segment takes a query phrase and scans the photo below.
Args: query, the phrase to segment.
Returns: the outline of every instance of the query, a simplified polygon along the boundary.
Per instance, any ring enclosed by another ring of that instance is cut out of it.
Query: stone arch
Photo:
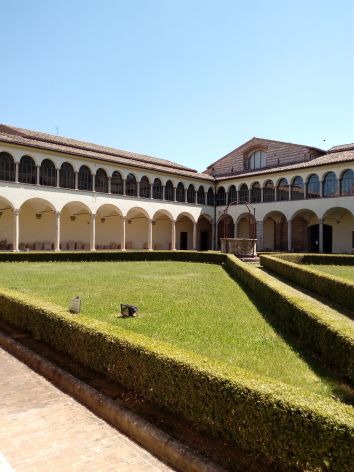
[[[54,248],[56,234],[55,217],[56,208],[52,203],[45,199],[37,198],[32,198],[23,202],[20,208],[19,215],[19,249],[23,250],[27,249],[32,250],[53,250]]]
[[[172,250],[172,227],[173,217],[171,213],[164,209],[156,211],[153,217],[152,240],[152,249],[157,250]]]
[[[95,179],[95,191],[101,193],[108,193],[108,178],[107,173],[103,168],[99,168],[96,172]]]
[[[142,198],[150,198],[150,182],[147,176],[143,175],[140,181],[139,194],[139,196]]]
[[[252,214],[244,212],[238,216],[236,223],[237,231],[237,238],[241,238],[250,239],[256,238],[256,222],[254,217]]]
[[[197,192],[197,203],[203,205],[205,205],[205,193],[204,186],[202,185],[200,185]]]
[[[278,211],[271,211],[264,217],[263,222],[263,251],[287,251],[288,247],[288,225],[286,216],[282,212]]]
[[[62,188],[75,189],[75,174],[74,169],[71,163],[67,162],[63,162],[60,169],[59,174],[59,186]]]
[[[110,204],[103,204],[96,210],[96,217],[95,221],[96,225],[96,249],[100,250],[101,249],[105,250],[110,249],[121,249],[122,237],[122,212],[116,205]]]
[[[289,220],[291,223],[291,250],[297,252],[318,252],[319,250],[318,228],[318,216],[313,210],[307,209],[300,209],[295,212]]]
[[[57,177],[56,168],[52,160],[48,159],[43,159],[41,163],[40,170],[40,185],[45,186],[56,187],[56,179]]]
[[[190,213],[186,212],[181,212],[178,216],[176,220],[176,248],[180,250],[191,250],[193,247],[193,233],[195,221],[193,217]]]
[[[328,209],[324,212],[321,220],[323,228],[323,252],[344,253],[352,253],[354,249],[354,219],[353,212],[351,209],[343,207],[333,207]]]
[[[5,181],[14,182],[15,180],[15,163],[14,159],[12,155],[6,152],[1,152],[0,155],[0,180]]]
[[[13,217],[14,205],[10,201],[3,197],[0,197],[0,250],[13,250]]]
[[[210,216],[206,214],[201,214],[198,219],[197,224],[197,249],[204,251],[212,249],[212,220]]]
[[[77,201],[72,201],[63,206],[60,213],[60,247],[64,250],[86,250],[90,249],[90,236],[92,229],[92,211],[88,206],[81,202]]]
[[[234,238],[234,234],[235,230],[234,221],[231,215],[221,215],[218,221],[217,226],[217,235],[218,233],[217,242],[217,249],[220,249],[221,245],[221,239],[224,238]]]
[[[127,212],[126,219],[126,249],[148,249],[148,236],[150,215],[148,213],[145,209],[138,207],[133,207]]]
[[[37,180],[37,174],[36,165],[34,160],[31,156],[25,155],[21,157],[19,164],[19,182],[21,183],[32,184],[36,184]]]

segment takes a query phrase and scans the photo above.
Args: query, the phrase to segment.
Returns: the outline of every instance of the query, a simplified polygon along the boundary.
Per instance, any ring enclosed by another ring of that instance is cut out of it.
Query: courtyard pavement
[[[64,472],[68,471],[81,472],[146,472],[173,471],[171,469],[128,438],[107,424],[69,396],[59,390],[42,377],[0,348],[0,472]]]

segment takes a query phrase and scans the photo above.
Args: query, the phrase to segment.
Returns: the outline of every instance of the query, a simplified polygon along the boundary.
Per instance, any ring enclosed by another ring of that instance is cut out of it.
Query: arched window
[[[354,195],[354,172],[351,170],[347,170],[342,174],[341,183],[341,195],[346,196],[350,195]]]
[[[277,189],[277,201],[285,201],[289,200],[289,188],[288,181],[284,178],[279,181]]]
[[[150,198],[150,184],[149,179],[145,176],[144,175],[141,179],[140,184],[140,197],[145,198]]]
[[[259,182],[257,182],[253,184],[251,190],[251,202],[253,203],[257,203],[261,202],[261,188]]]
[[[214,192],[212,188],[211,187],[208,189],[207,196],[207,205],[210,206],[214,206]]]
[[[75,187],[75,175],[74,170],[71,164],[70,164],[66,162],[61,165],[61,168],[59,174],[59,185],[61,188],[74,189]]]
[[[202,186],[200,186],[197,193],[197,203],[200,204],[205,205],[205,196],[204,187]]]
[[[180,182],[179,182],[176,189],[176,200],[179,202],[184,202],[185,200],[185,194],[184,185]]]
[[[330,172],[328,173],[327,173],[324,179],[323,186],[323,196],[326,197],[333,197],[338,195],[338,184],[336,176],[334,172]]]
[[[187,202],[190,203],[195,203],[195,190],[193,185],[191,184],[190,184],[187,190]]]
[[[261,151],[255,151],[249,156],[248,161],[248,169],[252,170],[253,169],[257,169],[261,168],[266,167],[266,156],[265,152]]]
[[[304,185],[302,177],[298,176],[296,177],[295,177],[291,186],[291,199],[294,200],[299,200],[304,199]]]
[[[318,177],[315,173],[309,177],[307,184],[307,197],[308,199],[315,198],[319,198],[320,196],[320,182]]]
[[[92,177],[90,169],[86,166],[84,165],[80,167],[78,175],[78,186],[79,190],[83,190],[92,191]]]
[[[161,182],[159,178],[155,178],[153,184],[153,198],[156,199],[163,199],[163,187]]]
[[[123,193],[123,180],[121,175],[118,171],[114,171],[112,175],[111,182],[111,193],[114,194],[122,195]]]
[[[97,170],[95,178],[95,188],[96,192],[104,193],[108,193],[108,179],[106,171],[101,168]]]
[[[36,166],[33,160],[30,156],[23,156],[20,161],[19,168],[19,182],[23,183],[32,184],[36,184]]]
[[[6,152],[2,152],[1,154],[0,152],[0,180],[5,181],[15,181],[15,164],[12,156]]]
[[[235,202],[237,202],[237,193],[235,185],[231,185],[229,189],[228,196],[228,202],[229,204]]]
[[[275,201],[275,189],[273,181],[269,180],[265,183],[263,191],[263,201],[266,202],[271,202]]]
[[[216,204],[217,206],[221,206],[226,205],[226,195],[225,188],[222,186],[218,188],[216,196]]]
[[[40,169],[40,185],[46,186],[50,186],[55,187],[56,185],[56,171],[54,163],[50,160],[49,159],[45,159],[44,161],[43,159]]]
[[[135,174],[129,173],[126,180],[126,195],[129,196],[137,196],[137,186]]]
[[[165,188],[165,200],[170,201],[174,201],[174,191],[173,184],[169,179],[166,183]]]
[[[239,203],[244,203],[249,201],[249,193],[247,184],[243,184],[240,186],[239,193]]]

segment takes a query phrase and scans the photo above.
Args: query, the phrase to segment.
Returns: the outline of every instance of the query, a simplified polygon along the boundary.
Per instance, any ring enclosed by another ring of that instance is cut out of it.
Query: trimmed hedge
[[[249,288],[258,300],[264,303],[273,314],[276,321],[282,331],[296,337],[302,345],[316,354],[331,368],[346,379],[350,384],[354,386],[354,334],[353,323],[350,319],[343,315],[334,316],[332,311],[323,309],[323,304],[310,297],[303,296],[283,283],[256,268],[238,262],[234,256],[228,256],[226,264],[229,271],[233,274]],[[261,256],[261,263],[266,258],[271,256]]]
[[[194,354],[181,351],[172,346],[81,315],[76,317],[53,305],[39,301],[28,295],[20,294],[7,290],[0,290],[1,318],[23,329],[87,366],[104,373],[110,378],[142,394],[151,401],[192,422],[196,427],[228,440],[247,451],[273,463],[276,470],[297,470],[319,472],[328,470],[342,472],[354,470],[353,442],[354,436],[353,408],[300,390]],[[228,268],[238,272],[245,280],[248,270],[244,271],[244,264],[227,256]]]
[[[267,256],[271,256],[280,259],[299,264],[307,264],[330,265],[337,265],[354,266],[354,255],[342,254],[330,254],[308,253],[291,254],[287,253],[261,253],[260,256],[266,255]]]
[[[303,288],[308,289],[332,301],[352,310],[354,309],[354,284],[339,277],[321,273],[315,270],[299,264],[311,263],[308,261],[313,259],[306,256],[299,256],[291,257],[262,255],[260,259],[261,264],[266,268],[290,281],[295,283]],[[332,257],[323,259],[320,255],[321,261],[328,259],[326,264],[334,264],[337,262],[332,262]],[[348,265],[348,259],[344,257],[341,265]],[[354,257],[351,262],[354,264]],[[338,261],[337,256],[334,261]],[[316,264],[319,262],[311,262]]]

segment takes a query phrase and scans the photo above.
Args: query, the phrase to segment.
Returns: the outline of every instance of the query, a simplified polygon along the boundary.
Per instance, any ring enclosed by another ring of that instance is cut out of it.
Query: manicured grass
[[[306,264],[305,267],[311,268],[311,269],[331,275],[335,276],[340,277],[354,283],[354,266],[342,266],[330,265],[310,264]]]
[[[172,262],[133,262],[25,263],[0,263],[0,286],[32,294],[66,308],[70,298],[79,295],[83,300],[83,314],[175,345],[186,350],[197,352],[210,358],[217,359],[316,393],[329,396],[338,389],[334,382],[315,373],[297,352],[288,345],[271,327],[245,292],[220,266],[196,263]],[[132,319],[122,319],[117,317],[121,302],[139,306],[139,317]]]

